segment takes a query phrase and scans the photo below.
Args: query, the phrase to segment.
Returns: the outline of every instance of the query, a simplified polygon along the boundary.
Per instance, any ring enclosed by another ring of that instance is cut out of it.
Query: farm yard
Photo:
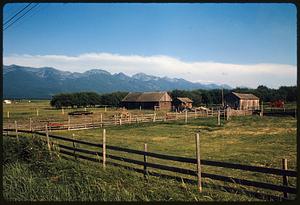
[[[38,136],[32,137],[32,134],[25,134],[19,133],[21,144],[15,145],[16,138],[4,137],[4,145],[5,161],[3,178],[5,199],[10,200],[99,200],[111,201],[152,200],[164,201],[168,200],[201,201],[249,201],[266,200],[245,194],[249,191],[258,192],[282,197],[284,193],[248,186],[215,180],[203,177],[203,192],[199,193],[197,185],[193,184],[149,176],[146,181],[142,175],[132,171],[107,165],[104,169],[101,163],[83,161],[69,156],[69,160],[53,157],[49,159],[46,145],[38,147],[31,144]],[[119,126],[96,127],[92,129],[68,130],[50,130],[49,134],[94,143],[103,143],[103,128],[106,128],[106,145],[143,151],[146,143],[148,152],[191,158],[196,158],[195,134],[199,132],[200,140],[200,150],[201,160],[209,160],[262,167],[282,169],[282,158],[287,159],[289,170],[297,170],[296,163],[296,118],[291,116],[278,117],[253,115],[247,116],[233,116],[228,121],[222,118],[219,126],[217,116],[200,115],[200,113],[191,113],[186,123],[184,117],[173,121],[163,120],[155,122],[124,124]],[[50,122],[68,121],[67,113],[79,109],[52,109],[49,105],[49,101],[22,101],[17,104],[4,105],[3,114],[3,124],[5,128],[14,128],[14,120],[28,129],[29,118],[44,125]],[[201,172],[221,175],[236,178],[281,185],[282,181],[282,176],[204,165]],[[39,163],[32,161],[20,160],[16,162],[14,158],[23,157],[12,155],[12,145],[21,147],[28,142],[32,149],[43,149],[44,155]],[[195,170],[197,165],[148,157],[147,162]],[[103,119],[111,117],[123,111],[121,109],[108,108],[86,108],[96,116],[101,114]],[[128,153],[122,153],[108,149],[107,154],[143,161],[145,157]],[[59,142],[64,145],[96,151],[103,151],[99,148],[70,142]],[[131,115],[148,115],[153,114],[153,110],[130,110]],[[237,188],[245,192],[244,194],[224,190],[223,186]],[[289,177],[288,182],[290,187],[296,187],[296,177]],[[177,173],[172,173],[173,176],[195,179],[195,177]],[[165,111],[156,111],[157,118],[165,116]],[[160,174],[171,174],[165,170],[154,170]],[[133,168],[142,168],[142,165],[129,165]],[[84,115],[77,120],[84,122]],[[289,193],[289,198],[293,199],[295,195]],[[114,162],[113,158],[106,161]],[[54,143],[60,141],[51,139]],[[121,165],[128,165],[125,161]],[[150,172],[153,168],[148,168]]]

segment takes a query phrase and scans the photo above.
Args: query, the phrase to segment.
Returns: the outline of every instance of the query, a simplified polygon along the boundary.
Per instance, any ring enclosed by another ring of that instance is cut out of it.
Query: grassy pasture
[[[170,122],[134,124],[106,128],[107,136],[107,144],[135,149],[143,150],[144,143],[148,143],[148,151],[165,154],[180,156],[195,157],[195,133],[200,132],[201,159],[228,162],[267,167],[281,168],[281,158],[288,158],[288,169],[296,170],[296,120],[292,117],[271,117],[247,116],[245,117],[234,117],[229,121],[222,121],[222,126],[217,126],[217,118],[203,118],[190,120],[187,125],[182,121]],[[182,184],[171,181],[160,180],[152,177],[149,185],[139,182],[133,182],[141,176],[132,172],[123,170],[117,175],[118,169],[110,167],[104,172],[99,173],[99,169],[102,170],[101,166],[87,163],[75,169],[76,173],[87,172],[98,179],[92,182],[88,180],[83,183],[78,176],[74,178],[75,182],[82,187],[87,183],[95,183],[100,178],[108,185],[101,188],[102,192],[108,193],[113,192],[119,182],[126,187],[125,192],[121,191],[119,196],[113,195],[99,200],[154,200],[165,200],[169,197],[175,200],[182,198],[182,200],[243,200],[250,201],[256,199],[206,188],[204,194],[198,194],[195,185],[183,185],[189,188],[182,190]],[[256,181],[278,184],[282,183],[282,177],[229,169],[204,166],[202,172],[212,173]],[[35,115],[34,109],[37,107],[41,108],[40,117],[48,117],[50,113],[54,117],[61,116],[61,110],[51,110],[48,103],[43,101],[29,103],[26,107],[19,104],[13,105],[15,115],[11,115],[10,120],[15,119],[24,120],[28,119],[28,113]],[[75,138],[87,141],[102,143],[102,129],[95,129],[75,131],[52,131],[53,134],[72,137],[75,133]],[[195,165],[148,158],[149,162],[181,167],[195,170]],[[15,177],[13,170],[21,168],[24,172],[31,171],[32,178],[39,177],[23,163],[17,168],[6,166],[4,176]],[[204,182],[231,186],[255,191],[259,189],[205,179]],[[141,156],[108,150],[109,154],[142,160]],[[166,196],[161,196],[158,191],[166,187],[171,189],[166,192]],[[73,190],[72,184],[64,184],[60,188]],[[4,105],[3,117],[5,118],[5,111],[12,105]],[[289,179],[289,183],[295,187],[296,180]],[[105,108],[96,108],[95,112],[103,112]],[[282,195],[282,193],[263,191],[275,195]],[[112,114],[117,110],[110,110],[106,112]],[[100,198],[91,196],[93,201]],[[82,196],[83,201],[89,196]],[[68,162],[68,166],[72,166],[72,162]],[[169,173],[164,171],[156,171],[162,173]],[[143,189],[148,186],[148,191]],[[155,187],[149,188],[152,184]],[[63,166],[54,164],[53,166]],[[19,186],[15,183],[14,187]],[[137,110],[133,112],[141,112]],[[67,173],[63,173],[67,177]]]

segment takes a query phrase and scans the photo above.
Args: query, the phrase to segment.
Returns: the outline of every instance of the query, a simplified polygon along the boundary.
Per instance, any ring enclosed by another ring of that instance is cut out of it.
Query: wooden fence
[[[59,121],[56,119],[35,119],[29,118],[27,122],[23,120],[19,122],[14,121],[4,122],[3,127],[9,129],[15,128],[16,126],[20,129],[26,130],[41,131],[45,130],[45,124],[47,124],[49,130],[75,130],[86,129],[99,128],[111,126],[115,126],[129,124],[134,124],[152,122],[164,122],[169,121],[184,120],[187,124],[190,119],[194,119],[204,117],[218,117],[219,114],[224,119],[226,115],[226,111],[222,110],[213,110],[209,111],[205,111],[185,112],[180,113],[174,112],[170,112],[163,115],[156,115],[156,113],[150,114],[144,114],[136,115],[130,114],[126,117],[122,117],[122,115],[115,115],[111,117],[105,117],[101,114],[88,116],[68,116],[68,120]]]
[[[147,147],[146,143],[144,151],[109,145],[106,144],[106,133],[104,128],[103,133],[103,144],[96,143],[67,138],[62,136],[52,135],[48,133],[48,128],[45,133],[43,132],[35,132],[26,130],[4,129],[4,135],[11,136],[13,131],[14,136],[18,137],[18,133],[27,133],[36,134],[42,136],[46,136],[49,150],[54,147],[58,147],[61,154],[74,157],[76,159],[82,159],[94,162],[102,163],[105,168],[106,164],[126,168],[141,173],[146,177],[149,175],[170,178],[180,181],[184,181],[188,183],[198,184],[199,191],[201,192],[203,183],[202,178],[205,178],[247,186],[265,189],[282,192],[283,196],[282,197],[245,190],[242,191],[236,188],[221,186],[223,188],[227,191],[233,191],[237,193],[249,194],[258,198],[273,200],[277,200],[288,199],[288,194],[297,194],[297,188],[288,186],[288,177],[297,177],[297,171],[287,169],[287,163],[286,159],[283,159],[283,167],[282,169],[253,166],[231,163],[207,160],[200,159],[199,134],[196,134],[196,157],[194,158],[175,156],[150,152],[147,151]],[[203,172],[201,170],[201,166],[212,166],[260,173],[276,175],[282,177],[283,184],[279,185],[236,178]],[[192,164],[196,165],[194,170],[188,169],[153,163],[148,162],[149,157],[166,160]],[[121,156],[107,154],[106,150],[113,150],[119,152],[123,152],[143,156],[144,160],[142,161]],[[156,169],[197,177],[197,180],[158,173],[148,169],[150,168]],[[77,147],[75,144],[80,144],[101,149],[101,151],[94,151]],[[140,166],[142,166],[142,169],[106,160],[109,159],[119,161]],[[72,146],[55,142],[50,143],[50,139],[60,140],[64,142],[72,142]]]

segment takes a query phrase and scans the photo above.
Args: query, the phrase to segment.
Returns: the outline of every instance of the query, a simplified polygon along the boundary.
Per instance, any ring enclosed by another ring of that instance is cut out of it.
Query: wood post
[[[131,112],[129,115],[129,122],[131,125],[132,117]]]
[[[226,119],[228,122],[229,118],[229,108],[227,108],[226,111]]]
[[[101,112],[100,117],[100,126],[102,129],[103,125],[103,117]]]
[[[196,133],[195,137],[196,139],[196,151],[197,167],[197,173],[198,185],[198,189],[201,194],[202,191],[201,175],[201,166],[200,162],[201,164],[200,157],[200,140],[199,133]]]
[[[116,115],[114,115],[114,125],[116,125],[117,124],[116,119]]]
[[[29,130],[32,131],[32,118],[29,118]]]
[[[119,125],[122,125],[122,119],[120,117],[119,121]]]
[[[17,141],[19,142],[18,132],[18,128],[17,121],[15,121],[15,129]]]
[[[64,109],[62,107],[62,115],[64,115]]]
[[[106,166],[106,129],[103,129],[103,141],[102,154],[103,154],[102,158],[103,164],[103,168],[107,167]]]
[[[107,111],[107,107],[105,105],[105,113]]]
[[[188,119],[187,113],[187,109],[185,112],[185,123],[187,123],[187,117]]]
[[[218,120],[218,126],[220,126],[221,125],[220,120],[220,110],[218,110],[218,118],[217,116]]]
[[[139,108],[141,112],[141,105]]]
[[[85,106],[84,110],[87,111],[86,107]]]
[[[39,110],[37,108],[36,112],[36,116],[39,116]]]
[[[7,118],[11,117],[10,116],[10,114],[8,110],[7,112]]]
[[[195,108],[194,118],[196,119],[197,112]]]
[[[70,120],[70,114],[68,117],[68,130],[70,130],[70,122],[71,118]]]
[[[76,146],[74,141],[73,142],[74,153],[73,151],[75,160],[77,160],[76,149],[75,151]],[[73,132],[72,137],[73,141],[75,138],[75,134]]]
[[[46,123],[45,128],[46,136],[47,140],[47,144],[49,152],[51,151],[50,143],[49,136],[48,127]]]
[[[263,102],[262,100],[261,109],[260,115],[262,118],[263,114]]]
[[[84,115],[84,120],[85,128],[87,128],[86,115]]]
[[[154,113],[153,118],[153,122],[156,122],[156,113]]]
[[[288,169],[287,166],[287,159],[282,159],[282,168],[283,170],[287,170]],[[283,175],[283,186],[286,186],[287,188],[288,184],[288,177],[285,175]],[[283,194],[284,198],[288,198],[288,193],[287,192],[283,192]]]
[[[147,166],[148,165],[144,164],[144,178],[146,178],[148,174],[147,170]],[[144,163],[147,163],[147,154],[144,154]],[[144,152],[147,152],[147,145],[145,142],[144,147]]]
[[[175,119],[177,120],[178,119],[177,114],[177,108],[175,114]]]

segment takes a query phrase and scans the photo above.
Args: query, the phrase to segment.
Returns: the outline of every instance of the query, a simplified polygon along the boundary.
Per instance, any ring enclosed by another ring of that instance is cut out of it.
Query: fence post
[[[144,156],[144,178],[147,178],[148,173],[147,170],[147,164],[146,166],[147,160],[147,153],[145,153]],[[147,152],[147,145],[145,142],[144,147],[144,152]]]
[[[32,118],[29,118],[29,130],[32,131]]]
[[[156,122],[156,112],[154,112],[153,118],[153,122]]]
[[[19,142],[18,132],[18,128],[17,121],[15,121],[15,129],[17,141]]]
[[[7,118],[11,117],[10,116],[10,114],[8,110],[7,112]]]
[[[70,114],[68,117],[68,130],[70,130]]]
[[[262,118],[263,114],[263,102],[262,100],[261,109],[260,115]]]
[[[139,108],[140,112],[141,110],[141,105]]]
[[[228,122],[229,118],[229,108],[227,108],[226,111],[226,119]]]
[[[36,116],[39,116],[39,110],[37,108],[36,112]]]
[[[196,119],[197,112],[195,108],[194,118]]]
[[[87,111],[86,107],[85,106],[84,111]]]
[[[129,115],[129,122],[131,125],[132,117],[131,112]]]
[[[188,118],[187,113],[187,109],[185,112],[185,123],[187,123],[187,116]]]
[[[64,115],[64,109],[62,107],[62,115]]]
[[[220,120],[220,110],[218,110],[218,118],[217,116],[218,120],[218,126],[220,126],[221,125]]]
[[[107,109],[105,105],[105,110],[104,110],[106,113]]]
[[[175,114],[175,119],[177,120],[178,119],[177,114],[177,108]]]
[[[73,151],[75,160],[77,160],[76,149],[75,151],[76,146],[74,141],[73,142],[74,153]],[[73,141],[75,138],[75,134],[73,132],[72,137]]]
[[[282,159],[282,168],[283,170],[287,170],[287,159],[283,158],[285,159]],[[288,184],[288,177],[285,175],[283,175],[283,186],[286,186],[287,188]],[[288,193],[287,192],[283,192],[283,194],[284,198],[288,198]]]
[[[100,126],[102,129],[103,125],[103,117],[101,112],[100,117]]]
[[[84,115],[84,120],[85,128],[87,128],[86,115]]]
[[[202,190],[201,175],[201,171],[200,156],[200,140],[199,133],[196,133],[195,138],[196,136],[196,151],[197,167],[197,173],[198,185],[198,189],[201,194]]]
[[[47,140],[47,144],[49,152],[51,151],[50,143],[49,136],[48,127],[46,123],[45,128],[46,136]]]
[[[116,119],[116,115],[114,115],[114,125],[116,125],[117,124]]]
[[[120,118],[119,120],[119,124],[122,125],[122,119]]]
[[[107,167],[106,166],[106,129],[103,129],[103,144],[102,151],[103,157],[102,155],[103,164],[103,168]]]

